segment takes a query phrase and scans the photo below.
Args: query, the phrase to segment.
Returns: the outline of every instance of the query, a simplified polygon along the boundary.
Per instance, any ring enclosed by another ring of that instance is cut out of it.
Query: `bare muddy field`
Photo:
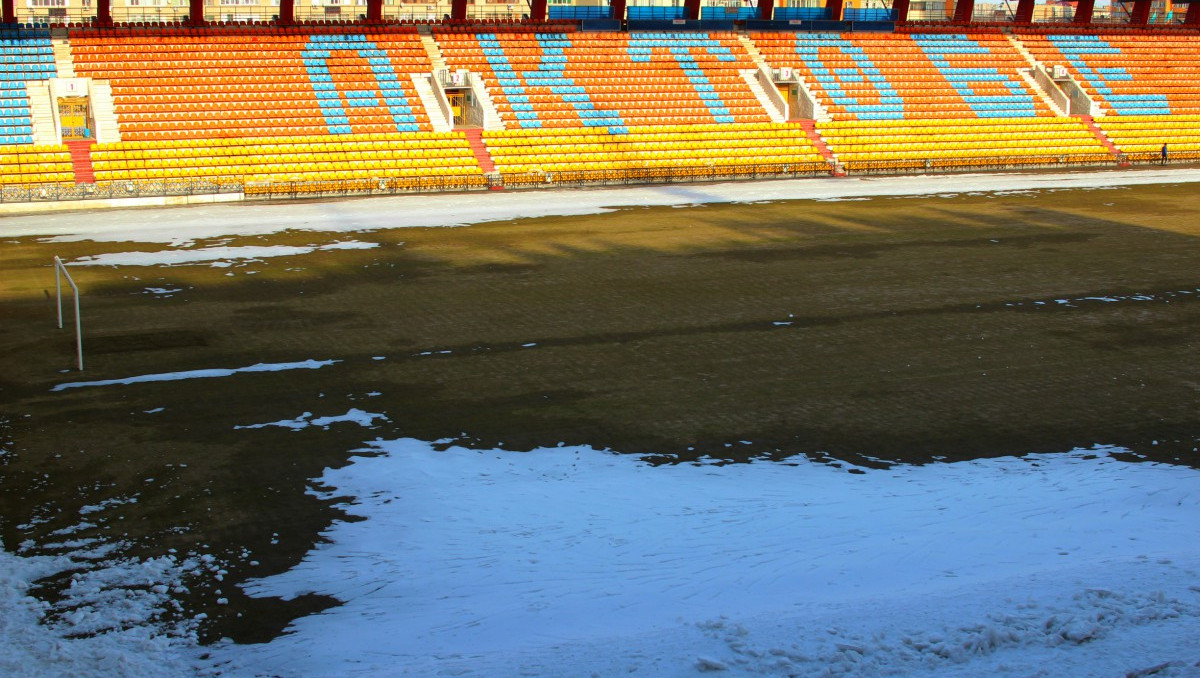
[[[1197,466],[1200,413],[1200,201],[1190,186],[1164,185],[1087,190],[627,208],[586,216],[547,216],[452,228],[338,229],[201,237],[180,233],[180,243],[69,239],[0,233],[0,538],[7,549],[33,554],[67,550],[63,538],[119,541],[132,554],[215,552],[231,563],[216,581],[182,594],[186,614],[206,613],[206,634],[253,642],[274,636],[295,615],[331,604],[316,595],[286,601],[245,597],[235,583],[292,567],[338,514],[309,490],[326,467],[338,467],[367,440],[405,438],[516,451],[560,445],[588,445],[661,460],[777,458],[800,453],[834,464],[918,463],[1119,445],[1146,459]],[[65,259],[83,290],[86,372],[75,372],[71,331],[55,329],[53,258]],[[262,207],[243,204],[222,213],[251,225]],[[153,224],[163,211],[124,211],[132,227]],[[367,202],[349,201],[331,210],[331,223]]]

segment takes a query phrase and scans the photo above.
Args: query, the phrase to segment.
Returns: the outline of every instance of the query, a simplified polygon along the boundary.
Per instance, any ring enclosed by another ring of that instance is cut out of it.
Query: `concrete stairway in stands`
[[[56,125],[56,112],[51,98],[50,85],[47,81],[27,83],[27,93],[29,98],[33,128],[33,141],[35,145],[56,145],[60,142]]]
[[[505,125],[491,96],[481,78],[476,74],[470,74],[472,91],[478,105],[482,107],[484,114],[483,129],[491,131],[505,129]]]
[[[437,94],[428,74],[412,74],[411,79],[418,96],[421,100],[429,118],[431,126],[435,132],[446,132],[452,130],[452,120],[448,120],[439,103]]]
[[[490,175],[496,173],[496,168],[493,160],[482,138],[482,130],[478,128],[469,128],[462,130],[466,136],[470,147],[476,158],[481,169],[485,175]]]
[[[77,184],[95,184],[95,177],[91,157],[91,147],[95,142],[91,140],[72,140],[64,142],[70,153],[74,168],[75,180]]]
[[[837,170],[838,162],[835,154],[827,145],[815,127],[815,121],[810,119],[803,119],[797,121],[814,147],[832,168],[835,176],[844,176],[844,172]]]
[[[121,141],[121,135],[115,111],[115,105],[111,86],[108,81],[98,81],[92,80],[90,86],[92,113],[96,129],[93,135],[99,143],[109,143]]]
[[[755,45],[746,34],[738,34],[737,38],[744,47],[746,51],[756,66],[770,68],[770,66]]]
[[[434,71],[445,70],[447,66],[439,46],[433,37],[429,26],[425,25],[420,25],[418,29],[420,40],[432,64]]]
[[[1019,69],[1018,73],[1030,88],[1056,115],[1063,116],[1068,115],[1039,84],[1032,74],[1042,67],[1031,52],[1024,46],[1016,36],[1010,34],[1005,36],[1010,45],[1023,57],[1028,65],[1028,69]]]
[[[1118,161],[1119,166],[1128,166],[1129,163],[1123,159],[1123,153],[1115,144],[1110,141],[1105,133],[1096,125],[1092,116],[1085,115],[1073,116],[1077,117],[1089,130],[1109,151]]]
[[[775,102],[771,100],[758,78],[758,71],[752,70],[745,70],[740,72],[741,76],[773,122],[779,123],[786,122],[787,118],[786,113],[778,108]]]
[[[59,78],[75,78],[75,73],[72,54],[69,42],[69,35],[67,29],[58,28],[51,30],[51,38],[57,76]]]

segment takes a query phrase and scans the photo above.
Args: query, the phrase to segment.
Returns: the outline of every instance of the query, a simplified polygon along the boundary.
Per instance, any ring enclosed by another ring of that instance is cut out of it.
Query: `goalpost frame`
[[[64,276],[72,288],[74,295],[74,314],[78,371],[84,371],[83,360],[80,303],[79,289],[61,259],[56,255],[54,259],[57,303],[57,325],[59,329],[63,329],[62,289],[61,281]]]

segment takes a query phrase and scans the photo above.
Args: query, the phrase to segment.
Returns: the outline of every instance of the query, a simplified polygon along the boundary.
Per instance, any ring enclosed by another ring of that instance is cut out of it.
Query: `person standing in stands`
[[[1166,143],[1163,143],[1161,150],[1161,159],[1160,164],[1167,165],[1168,157],[1168,147]]]

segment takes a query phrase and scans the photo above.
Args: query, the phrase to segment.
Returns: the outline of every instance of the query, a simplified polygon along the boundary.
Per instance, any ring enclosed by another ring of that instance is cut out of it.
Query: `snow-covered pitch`
[[[346,601],[341,607],[295,622],[292,633],[260,647],[226,647],[217,654],[254,675],[325,676],[691,676],[711,670],[739,676],[1121,676],[1165,663],[1177,669],[1162,675],[1200,675],[1200,548],[1194,538],[1200,521],[1200,472],[1191,469],[1116,461],[1103,450],[852,472],[806,461],[651,466],[632,457],[577,447],[519,453],[452,449],[440,452],[420,441],[400,440],[373,444],[378,453],[326,474],[329,496],[356,496],[348,511],[367,520],[336,525],[300,567],[249,586],[254,595],[293,596],[314,591]]]
[[[5,544],[0,553],[0,677],[175,678],[186,675],[387,678],[395,676],[565,677],[810,676],[1200,677],[1200,470],[1131,460],[1107,448],[879,470],[829,466],[807,460],[652,465],[632,456],[585,448],[554,447],[525,453],[466,449],[417,440],[371,440],[344,466],[313,480],[326,497],[351,497],[344,510],[364,520],[334,524],[298,568],[245,586],[251,595],[292,597],[311,592],[333,596],[343,604],[295,622],[283,636],[261,645],[198,646],[187,621],[165,626],[160,617],[188,578],[222,576],[221,564],[203,556],[136,561],[111,558],[110,545],[72,541],[70,529],[59,535],[72,556],[29,557],[29,545]],[[324,231],[334,211],[346,230],[395,227],[396,204],[409,205],[405,219],[440,218],[443,225],[548,213],[599,211],[623,204],[672,204],[799,197],[800,182],[584,192],[554,202],[545,193],[463,197],[453,207],[440,196],[363,201],[355,214],[318,204],[268,207],[241,223],[219,206],[180,211],[128,234],[117,216],[12,220],[13,234],[168,243],[177,249],[193,239],[301,227]],[[938,191],[1024,190],[1200,180],[1200,172],[937,178]],[[311,361],[150,375],[69,385],[73,388],[126,389],[148,381],[224,378],[247,371],[320,368],[336,360]],[[825,200],[928,192],[929,183],[916,178],[803,184]],[[365,442],[375,421],[399,412],[322,411],[315,409],[278,422],[244,422],[244,426],[362,427]],[[68,612],[45,624],[48,607],[29,594],[35,580],[74,568],[72,560],[95,562],[68,587]],[[161,260],[138,253],[137,263],[185,264],[167,248]],[[212,266],[214,251],[190,263]],[[95,264],[121,265],[116,255]]]
[[[725,465],[708,463],[651,466],[635,457],[585,448],[553,448],[524,453],[449,448],[413,440],[375,442],[351,463],[320,478],[328,496],[353,496],[347,511],[366,520],[335,524],[302,564],[289,572],[247,585],[251,594],[289,597],[312,592],[335,596],[343,605],[296,621],[285,635],[264,645],[221,644],[206,659],[188,634],[155,635],[151,610],[195,563],[117,563],[76,592],[87,615],[48,628],[36,625],[42,606],[23,594],[29,580],[67,566],[65,561],[0,555],[1,673],[16,676],[126,676],[179,676],[180,668],[227,676],[386,678],[390,676],[630,676],[672,678],[715,672],[731,676],[1055,676],[1200,675],[1200,472],[1190,468],[1116,460],[1107,449],[877,470],[838,468],[804,460]],[[149,587],[131,599],[115,599],[112,580]],[[114,629],[93,638],[67,640],[76,627]],[[343,423],[370,426],[369,417]]]

